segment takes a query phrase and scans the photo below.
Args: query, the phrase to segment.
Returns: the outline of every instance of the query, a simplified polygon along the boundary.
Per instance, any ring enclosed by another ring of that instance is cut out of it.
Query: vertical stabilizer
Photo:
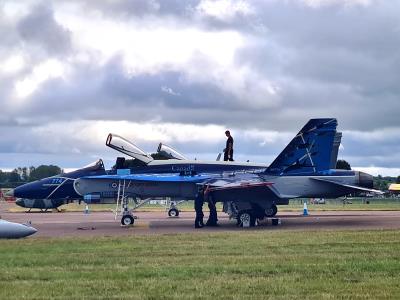
[[[332,161],[337,155],[336,143],[338,148],[340,143],[341,133],[340,138],[336,131],[337,121],[335,118],[326,118],[322,119],[311,119],[300,131],[272,163],[266,171],[267,174],[282,175],[307,174],[314,173],[331,168]]]
[[[338,155],[338,151],[341,143],[342,133],[340,132],[336,132],[334,139],[331,156],[331,160],[330,169],[336,169],[337,159]]]

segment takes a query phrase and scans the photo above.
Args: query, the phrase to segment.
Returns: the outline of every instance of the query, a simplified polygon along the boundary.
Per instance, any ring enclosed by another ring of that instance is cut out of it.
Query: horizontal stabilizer
[[[379,190],[371,189],[353,185],[345,184],[338,182],[328,180],[319,178],[312,178],[310,179],[322,182],[329,183],[336,186],[340,187],[347,188],[350,190],[357,191],[361,191],[373,193],[378,194],[383,194],[385,193]]]

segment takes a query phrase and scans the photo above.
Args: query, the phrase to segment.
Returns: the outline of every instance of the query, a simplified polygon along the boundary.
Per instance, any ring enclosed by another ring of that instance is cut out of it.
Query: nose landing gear
[[[133,225],[135,220],[134,216],[130,215],[132,214],[126,214],[128,215],[124,215],[121,219],[121,225],[125,226],[129,226]]]
[[[168,215],[170,217],[178,217],[179,215],[179,210],[175,208],[171,208],[170,210],[169,208]]]

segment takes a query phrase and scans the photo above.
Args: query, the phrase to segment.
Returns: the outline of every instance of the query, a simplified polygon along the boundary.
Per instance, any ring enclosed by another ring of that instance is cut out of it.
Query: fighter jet
[[[117,194],[117,203],[122,201],[123,211],[121,222],[124,226],[134,224],[134,217],[127,207],[127,198],[132,197],[146,198],[151,197],[173,197],[188,199],[194,199],[199,190],[208,190],[208,197],[212,197],[214,201],[223,203],[223,211],[229,214],[230,218],[236,218],[240,225],[245,220],[250,220],[250,225],[254,225],[257,219],[273,216],[277,213],[277,205],[288,205],[289,199],[298,198],[335,198],[357,191],[381,192],[372,189],[373,185],[373,176],[362,172],[342,170],[335,170],[337,155],[341,137],[341,133],[336,131],[337,120],[333,118],[312,119],[306,124],[272,163],[269,167],[260,172],[227,172],[220,174],[206,172],[194,174],[141,174],[86,176],[75,180],[74,187],[77,193],[89,199],[96,196],[100,197],[104,194]]]
[[[41,209],[42,211],[46,211],[49,209],[54,209],[64,204],[66,204],[76,200],[81,201],[82,197],[76,193],[73,187],[73,181],[77,178],[84,176],[97,175],[103,175],[107,174],[104,167],[103,161],[100,159],[94,163],[77,170],[42,179],[22,185],[8,192],[7,195],[17,197],[16,204],[22,207],[29,208],[30,211],[33,208]]]
[[[92,164],[72,172],[57,175],[22,185],[7,193],[7,195],[17,197],[16,204],[22,207],[29,208],[29,211],[33,208],[44,211],[57,208],[62,205],[75,201],[81,201],[83,198],[75,192],[73,185],[73,181],[79,177],[99,175],[115,175],[121,173],[166,173],[193,174],[200,172],[220,173],[228,171],[258,171],[266,169],[267,165],[247,162],[233,162],[211,161],[189,160],[182,154],[170,146],[160,143],[156,153],[159,159],[157,160],[131,142],[120,136],[115,134],[108,134],[105,145],[111,148],[130,157],[130,161],[123,157],[118,157],[114,166],[111,170],[106,170],[101,159]],[[115,202],[116,194],[112,192],[110,193],[103,193],[101,197],[91,197],[91,203],[98,203],[107,204]],[[173,203],[169,210],[168,214],[180,214]]]
[[[38,231],[29,224],[22,224],[11,222],[4,220],[0,219],[0,238],[10,238],[8,239],[16,238],[20,238],[28,236],[33,234],[37,232]]]

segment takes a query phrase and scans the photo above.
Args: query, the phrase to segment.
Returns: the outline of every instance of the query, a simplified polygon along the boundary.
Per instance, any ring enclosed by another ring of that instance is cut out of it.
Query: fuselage
[[[287,200],[293,198],[330,197],[335,198],[349,194],[351,189],[345,186],[363,186],[367,188],[372,188],[372,176],[367,178],[365,173],[354,171],[329,170],[316,174],[307,174],[276,176],[264,173],[206,174],[190,176],[181,176],[174,174],[143,174],[123,176],[115,176],[111,175],[91,177],[84,177],[76,180],[74,186],[77,193],[81,195],[92,195],[96,194],[98,199],[108,196],[116,196],[118,192],[118,188],[123,184],[125,195],[132,197],[146,198],[159,197],[167,197],[187,199],[194,199],[198,190],[198,185],[205,185],[220,180],[226,181],[247,182],[267,182],[271,183],[271,187],[281,199],[284,199],[281,204],[288,204]],[[265,190],[265,202],[270,201],[270,191]],[[264,196],[262,190],[257,195],[257,202]],[[217,199],[214,201],[224,201],[227,199]],[[247,198],[242,201],[252,201]]]
[[[76,179],[85,176],[111,175],[115,175],[121,171],[113,169],[109,170],[105,170],[102,162],[85,168],[32,182],[19,186],[13,190],[13,194],[17,199],[16,204],[22,207],[30,208],[49,209],[56,208],[62,205],[75,200],[82,200],[82,196],[76,193],[73,184]],[[155,160],[148,163],[147,165],[134,167],[124,170],[131,174],[145,174],[158,173],[163,174],[167,173],[182,174],[211,173],[216,174],[226,172],[240,172],[244,171],[251,172],[264,171],[268,165],[246,162],[200,161],[180,160],[173,159],[169,160]],[[113,193],[102,193],[102,198],[106,203],[115,198]]]

